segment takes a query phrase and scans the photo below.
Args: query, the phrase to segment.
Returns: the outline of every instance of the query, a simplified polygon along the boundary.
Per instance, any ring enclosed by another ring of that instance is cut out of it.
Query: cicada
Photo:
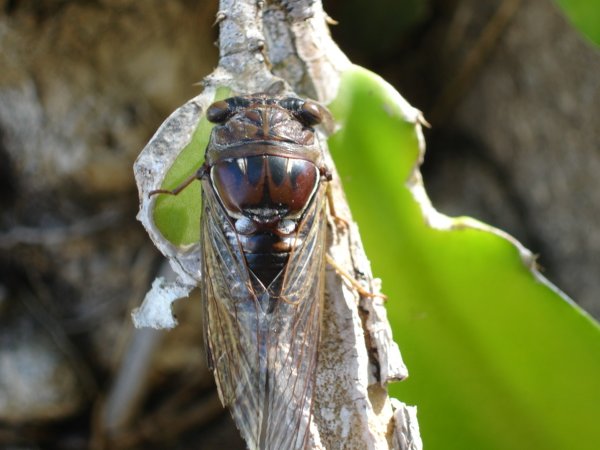
[[[277,98],[257,94],[229,98],[212,104],[206,111],[207,119],[215,124],[206,149],[204,165],[193,176],[173,191],[157,190],[150,194],[165,193],[176,195],[196,178],[201,181],[202,196],[201,237],[201,285],[205,337],[209,366],[213,371],[221,400],[227,406],[250,449],[282,450],[307,448],[311,421],[324,286],[324,273],[326,254],[326,191],[331,175],[324,162],[322,135],[314,128],[330,114],[324,107],[315,102],[294,97]]]

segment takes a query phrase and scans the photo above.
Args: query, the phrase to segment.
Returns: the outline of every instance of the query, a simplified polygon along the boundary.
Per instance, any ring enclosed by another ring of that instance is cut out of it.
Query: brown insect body
[[[213,104],[207,111],[207,118],[215,124],[205,154],[205,163],[195,176],[202,181],[203,212],[201,217],[202,291],[206,347],[221,399],[229,408],[250,449],[272,450],[307,449],[312,408],[324,286],[325,248],[325,188],[330,176],[323,162],[323,148],[313,126],[321,122],[327,111],[316,103],[292,97],[274,98],[262,95],[231,97]],[[153,192],[176,194],[189,184],[190,179],[175,190]]]

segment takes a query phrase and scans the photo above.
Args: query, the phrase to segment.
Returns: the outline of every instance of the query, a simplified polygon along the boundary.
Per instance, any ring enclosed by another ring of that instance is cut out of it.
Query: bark
[[[195,245],[183,251],[164,240],[152,222],[153,200],[148,200],[148,192],[159,187],[164,176],[180,151],[189,141],[201,114],[211,102],[217,88],[226,86],[236,93],[289,91],[327,103],[335,97],[340,75],[351,64],[331,39],[320,1],[266,2],[222,0],[217,18],[220,28],[219,67],[204,80],[204,92],[173,113],[161,127],[137,160],[135,169],[140,195],[141,208],[138,216],[161,252],[167,256],[178,279],[173,282],[157,281],[134,317],[138,325],[161,327],[174,325],[172,316],[164,306],[192,290],[198,283],[198,249]],[[387,397],[386,383],[405,378],[407,373],[398,349],[392,338],[383,302],[380,298],[362,298],[332,268],[326,275],[326,297],[319,354],[315,400],[315,425],[311,431],[312,448],[342,449],[418,449],[420,445],[415,410]],[[334,172],[333,190],[337,214],[352,224],[347,229],[330,226],[330,255],[349,274],[360,274],[360,282],[375,292],[379,292],[380,282],[372,278],[369,262],[363,250],[357,227],[353,222],[339,181]]]

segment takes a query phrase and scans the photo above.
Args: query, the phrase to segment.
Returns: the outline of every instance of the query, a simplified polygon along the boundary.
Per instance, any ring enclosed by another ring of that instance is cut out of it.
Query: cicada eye
[[[289,97],[290,98],[285,98],[279,101],[280,106],[292,112],[298,120],[300,120],[305,126],[312,126],[321,123],[323,119],[322,107],[315,102],[308,100],[305,101],[297,98]]]
[[[289,97],[281,99],[278,102],[281,107],[286,109],[291,112],[294,113],[298,112],[301,107],[303,103],[303,100],[293,97]]]
[[[206,112],[206,116],[209,121],[215,123],[222,123],[228,119],[232,115],[234,111],[230,106],[225,100],[221,100],[214,103],[210,105]]]
[[[321,108],[317,103],[307,100],[303,104],[299,110],[298,115],[302,122],[309,126],[315,125],[321,123],[323,120],[323,116]]]

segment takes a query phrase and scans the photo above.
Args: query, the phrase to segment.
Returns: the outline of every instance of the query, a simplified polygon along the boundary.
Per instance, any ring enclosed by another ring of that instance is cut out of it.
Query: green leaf
[[[182,246],[198,242],[200,230],[201,197],[199,181],[194,181],[176,196],[160,194],[157,198],[153,213],[154,222],[164,237],[174,245]],[[197,171],[203,163],[205,150],[209,139],[213,124],[209,122],[203,114],[199,123],[189,143],[181,152],[167,173],[161,185],[161,189],[172,190],[176,188]],[[227,98],[230,94],[230,90],[226,88],[219,88],[215,96],[215,100]]]
[[[342,127],[330,140],[330,147],[375,274],[382,278],[384,291],[389,297],[388,310],[395,337],[400,346],[411,375],[407,381],[390,386],[391,392],[403,401],[417,406],[425,449],[511,449],[596,449],[600,444],[600,332],[598,324],[562,295],[543,282],[525,265],[518,250],[511,242],[470,219],[455,219],[450,230],[435,229],[426,225],[420,207],[405,184],[419,156],[417,131],[409,108],[393,89],[379,77],[363,69],[355,68],[345,74],[337,98],[329,107]]]
[[[176,196],[159,194],[154,209],[154,222],[165,238],[175,245],[190,244],[199,241],[201,204],[199,181],[195,181]],[[203,116],[190,142],[182,151],[167,174],[160,189],[173,190],[197,171],[203,163],[204,153],[210,133],[210,123]]]
[[[600,46],[600,5],[598,0],[555,0],[576,28],[595,44]]]

